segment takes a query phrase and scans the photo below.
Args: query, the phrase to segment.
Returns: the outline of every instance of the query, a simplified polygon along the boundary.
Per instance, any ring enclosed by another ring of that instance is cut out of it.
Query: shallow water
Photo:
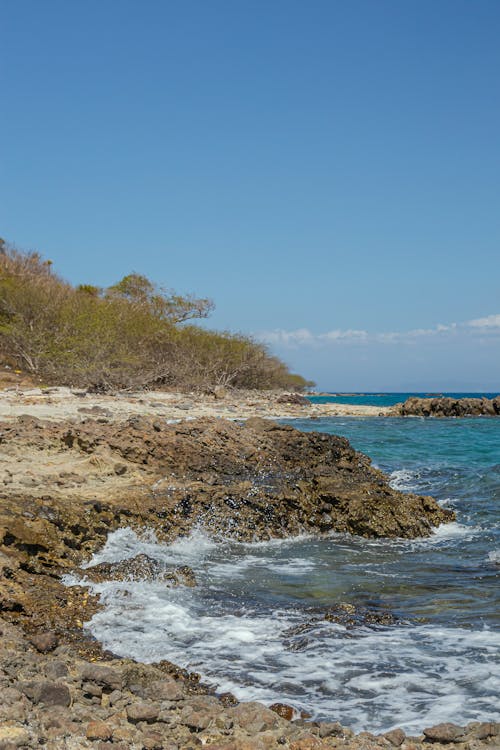
[[[322,540],[307,538],[254,544],[216,543],[198,532],[167,547],[148,534],[139,539],[130,529],[115,532],[93,562],[121,560],[143,552],[170,565],[190,564],[200,584],[194,589],[169,589],[159,582],[110,582],[92,586],[102,595],[105,607],[87,626],[111,651],[149,662],[164,658],[199,672],[221,690],[231,690],[241,699],[280,700],[311,712],[316,717],[340,721],[356,729],[384,730],[398,725],[413,733],[435,722],[499,719],[498,698],[500,687],[499,649],[500,645],[498,583],[500,548],[498,505],[500,498],[500,420],[348,419],[336,418],[293,423],[300,427],[346,435],[357,448],[371,455],[375,463],[389,474],[394,487],[431,494],[457,511],[457,522],[441,527],[430,540],[367,540],[338,534]],[[324,609],[337,602],[350,602],[380,611],[388,610],[400,618],[396,626],[348,629],[322,619]],[[290,633],[291,628],[309,623],[304,632]]]

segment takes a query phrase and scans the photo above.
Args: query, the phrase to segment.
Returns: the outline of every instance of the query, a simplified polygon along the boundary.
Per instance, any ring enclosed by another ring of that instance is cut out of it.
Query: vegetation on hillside
[[[209,389],[219,385],[240,388],[270,389],[274,388],[301,389],[310,384],[300,376],[291,374],[285,364],[270,354],[264,345],[245,335],[207,330],[192,322],[207,317],[213,308],[211,300],[175,294],[160,288],[144,276],[132,273],[111,287],[105,289],[89,285],[72,286],[53,272],[51,262],[42,258],[38,253],[22,253],[0,241],[0,355],[3,361],[47,382],[100,389],[168,387],[182,389]]]

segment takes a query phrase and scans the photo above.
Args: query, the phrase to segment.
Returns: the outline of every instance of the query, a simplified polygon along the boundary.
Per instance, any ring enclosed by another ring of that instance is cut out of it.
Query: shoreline
[[[218,463],[204,490],[215,491],[213,481],[225,468],[231,452],[239,463],[242,452],[255,457],[255,446],[264,446],[265,456],[271,456],[270,448],[282,434],[283,450],[288,455],[294,438],[307,466],[318,451],[338,450],[345,490],[335,477],[335,492],[349,492],[352,471],[355,489],[370,480],[367,497],[383,484],[381,473],[360,462],[361,454],[351,453],[346,440],[330,436],[331,449],[313,436],[255,418],[311,418],[311,406],[275,403],[279,393],[258,398],[253,394],[227,394],[221,399],[166,393],[149,393],[102,396],[59,388],[4,391],[0,396],[2,493],[0,504],[0,526],[3,542],[0,553],[0,747],[38,747],[41,738],[47,750],[90,748],[98,750],[158,750],[206,744],[217,750],[269,750],[285,746],[292,750],[388,748],[401,746],[403,750],[419,750],[432,744],[438,749],[453,740],[458,750],[494,747],[500,727],[489,722],[429,728],[429,734],[409,738],[399,728],[378,736],[367,731],[357,734],[335,722],[317,722],[298,717],[289,706],[277,703],[272,711],[257,702],[240,703],[230,696],[219,696],[199,683],[199,678],[171,664],[147,665],[107,653],[82,628],[101,605],[85,586],[63,587],[61,575],[75,572],[101,547],[112,530],[126,526],[143,528],[144,519],[155,519],[158,530],[164,530],[170,509],[183,508],[185,493],[201,486],[195,475],[171,492],[171,478],[164,496],[151,490],[165,475],[165,460],[170,454],[177,467],[185,455],[204,476],[207,469],[199,465],[199,445],[208,453],[207,468],[215,458]],[[180,518],[175,523],[175,534],[183,534],[191,527]],[[155,445],[164,439],[167,452],[154,455]],[[328,484],[323,463],[319,476],[326,490]],[[238,432],[251,435],[238,447]],[[363,406],[348,416],[367,416]],[[227,420],[250,420],[244,428]],[[238,485],[245,494],[249,487],[246,480]],[[159,497],[163,501],[162,515],[157,514]],[[297,534],[293,521],[287,536]]]

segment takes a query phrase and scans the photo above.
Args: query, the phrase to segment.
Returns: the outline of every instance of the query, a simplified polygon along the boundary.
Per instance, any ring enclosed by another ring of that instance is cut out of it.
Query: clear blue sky
[[[133,269],[179,291],[213,297],[217,306],[211,325],[261,335],[294,367],[327,389],[500,388],[500,6],[499,0],[271,0],[0,0],[1,127],[0,234],[23,249],[39,249],[69,281],[108,285]]]

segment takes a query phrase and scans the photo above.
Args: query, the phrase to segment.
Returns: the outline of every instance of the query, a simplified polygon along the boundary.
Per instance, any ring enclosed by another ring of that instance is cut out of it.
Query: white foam
[[[248,549],[247,545],[217,545],[199,531],[170,545],[159,544],[151,533],[139,537],[134,531],[124,529],[111,534],[105,546],[92,562],[120,560],[143,552],[158,560],[192,565],[199,581],[197,588],[168,588],[163,582],[127,581],[89,584],[93,592],[100,594],[104,606],[86,626],[112,652],[149,663],[165,658],[185,668],[196,670],[221,690],[231,690],[238,698],[272,703],[278,700],[311,712],[316,718],[337,719],[357,730],[384,731],[397,725],[412,733],[419,733],[423,727],[445,721],[500,720],[497,697],[500,686],[498,663],[500,635],[487,629],[474,630],[426,625],[394,627],[376,630],[364,628],[348,632],[341,626],[320,619],[304,633],[287,636],[284,631],[309,620],[310,616],[292,608],[276,610],[262,602],[248,603],[224,587],[247,575],[251,585],[259,581],[264,569],[279,577],[308,575],[315,562],[299,553],[289,557],[289,546],[270,545]],[[450,538],[461,538],[465,527],[449,523],[435,538]],[[75,576],[65,578],[66,585],[76,585],[79,581]]]
[[[405,491],[413,489],[415,484],[415,480],[418,476],[418,472],[407,469],[400,469],[392,472],[389,476],[389,485],[394,489],[401,491]]]
[[[496,564],[500,564],[500,550],[494,550],[489,552],[488,556],[488,560]]]

